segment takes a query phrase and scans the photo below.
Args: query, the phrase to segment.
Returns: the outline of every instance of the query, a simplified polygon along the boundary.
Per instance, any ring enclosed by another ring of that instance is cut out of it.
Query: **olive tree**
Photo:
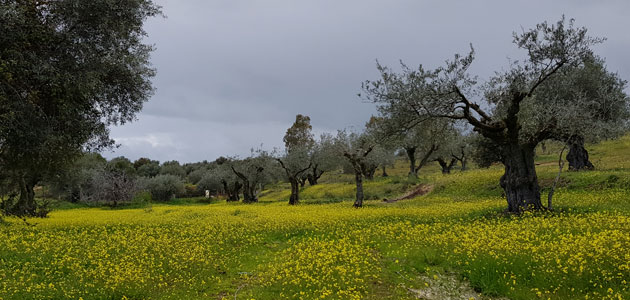
[[[367,135],[352,132],[348,133],[344,130],[340,130],[335,138],[335,147],[340,156],[345,157],[352,167],[355,176],[356,194],[355,201],[353,205],[355,208],[362,207],[364,199],[363,183],[364,175],[366,172],[367,163],[371,158],[370,156],[376,145],[375,141]]]
[[[258,192],[262,190],[263,186],[276,180],[278,174],[277,169],[277,164],[271,154],[263,150],[252,150],[250,156],[241,160],[233,160],[229,162],[229,165],[234,174],[238,177],[242,185],[243,191],[243,203],[249,203],[258,202]]]
[[[581,125],[588,126],[584,119],[563,118],[559,111],[582,112],[587,116],[589,108],[581,97],[559,102],[553,90],[543,93],[541,87],[555,79],[562,78],[561,74],[585,65],[585,60],[593,56],[590,46],[599,43],[604,39],[589,37],[585,28],[574,27],[574,20],[567,21],[564,17],[555,24],[540,23],[533,29],[514,34],[514,43],[526,52],[526,59],[512,63],[509,69],[497,73],[483,86],[478,85],[476,79],[467,72],[474,59],[474,49],[466,56],[457,55],[444,66],[433,70],[426,70],[422,66],[414,70],[406,68],[400,74],[380,65],[381,79],[363,84],[368,98],[382,106],[399,108],[407,115],[415,115],[419,120],[428,117],[464,120],[478,132],[497,146],[496,151],[501,153],[501,161],[505,167],[505,172],[499,182],[505,193],[509,212],[517,213],[527,209],[543,209],[534,161],[534,150],[540,141],[552,138],[560,130]],[[541,111],[556,110],[549,118],[537,118]],[[487,104],[482,107],[472,100],[479,95]],[[560,80],[560,84],[573,85],[570,81]]]
[[[115,207],[123,203],[130,203],[137,191],[137,182],[136,177],[123,169],[117,168],[113,165],[109,164],[106,167],[99,170],[93,174],[92,183],[92,196],[85,199],[97,203],[103,203],[110,206]]]
[[[276,160],[284,171],[285,175],[291,186],[291,192],[289,200],[289,205],[294,205],[299,203],[299,198],[300,184],[299,182],[301,175],[311,168],[312,164],[309,158],[309,149],[305,148],[292,147],[290,151],[286,148],[285,154],[280,157],[275,158]]]
[[[213,170],[207,170],[196,183],[197,190],[200,194],[205,192],[206,190],[211,192],[211,193],[215,194],[219,192],[224,188],[223,181],[224,179],[220,176]],[[226,187],[226,192],[228,195],[227,201],[231,201],[232,200],[227,192],[228,187]]]
[[[153,200],[162,201],[167,201],[171,199],[176,195],[182,193],[184,190],[184,186],[181,178],[175,175],[165,174],[161,174],[163,175],[158,175],[148,180],[146,184],[146,188],[150,193]]]
[[[627,122],[630,118],[630,100],[624,92],[627,82],[619,78],[618,75],[607,70],[603,59],[595,56],[587,56],[582,64],[572,67],[559,70],[557,75],[544,82],[540,87],[534,98],[524,109],[536,110],[535,118],[526,124],[540,127],[542,123],[555,125],[549,130],[553,132],[550,138],[568,145],[569,152],[566,157],[570,170],[577,170],[594,169],[593,165],[589,160],[588,153],[584,146],[585,141],[592,143],[598,142],[604,139],[616,138],[624,134],[627,129]],[[575,101],[581,105],[572,105]]]
[[[421,169],[429,163],[436,160],[439,150],[449,148],[444,146],[451,141],[445,138],[445,134],[454,129],[453,128],[450,121],[430,118],[423,119],[419,122],[401,114],[400,111],[391,110],[381,107],[380,111],[381,115],[377,128],[377,135],[381,135],[381,145],[384,144],[390,149],[394,148],[403,149],[409,162],[409,175],[415,177]]]
[[[69,201],[75,203],[80,201],[89,202],[93,197],[96,184],[94,180],[100,172],[104,169],[107,164],[107,160],[97,153],[84,153],[79,159],[68,165],[63,169],[59,169],[57,174],[44,178],[44,184],[50,188],[52,195]]]
[[[448,125],[441,134],[439,149],[434,154],[435,158],[434,159],[440,166],[443,174],[449,174],[458,161],[460,162],[462,171],[466,170],[468,159],[472,150],[468,136],[463,133],[464,128],[459,128],[455,123]]]
[[[231,202],[240,200],[240,194],[243,186],[238,176],[232,171],[231,166],[232,163],[230,159],[225,158],[225,160],[217,160],[217,167],[207,171],[198,183],[198,187],[202,188],[206,186],[210,187],[215,185],[215,181],[219,183],[223,192],[226,196],[226,201]]]
[[[299,179],[302,186],[307,182],[312,186],[317,185],[319,180],[324,173],[338,169],[341,164],[340,158],[335,151],[334,141],[334,137],[327,133],[323,133],[319,139],[315,141],[312,148],[308,152],[311,166],[307,171],[303,173]]]
[[[47,1],[23,1],[9,0],[0,2],[0,168],[10,175],[11,183],[20,195],[10,213],[17,215],[32,215],[38,210],[33,188],[41,179],[70,163],[88,149],[97,150],[113,146],[108,127],[132,121],[153,91],[150,80],[156,72],[150,66],[149,57],[152,47],[143,43],[146,32],[142,29],[145,19],[160,14],[160,8],[149,0],[108,1],[104,0],[82,1],[69,0]]]
[[[136,173],[140,176],[151,178],[152,178],[160,174],[161,167],[160,166],[159,161],[152,161],[150,162],[142,165],[138,167]]]
[[[388,175],[386,170],[387,166],[393,166],[395,159],[395,151],[398,146],[393,140],[392,135],[388,129],[388,120],[383,117],[372,116],[366,124],[364,134],[374,141],[374,148],[371,154],[366,161],[364,171],[364,177],[369,180],[372,180],[378,167],[381,167],[383,177],[387,177]]]

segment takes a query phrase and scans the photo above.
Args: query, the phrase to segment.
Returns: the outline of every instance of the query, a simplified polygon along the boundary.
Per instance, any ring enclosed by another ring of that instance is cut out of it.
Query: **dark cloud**
[[[147,22],[148,41],[158,48],[151,58],[159,73],[154,82],[157,92],[134,123],[112,129],[112,135],[122,146],[106,156],[124,155],[134,159],[144,155],[161,160],[177,159],[183,161],[211,160],[221,155],[246,155],[251,147],[263,144],[267,148],[281,146],[284,133],[298,112],[311,116],[313,126],[319,131],[331,131],[352,126],[360,128],[374,111],[373,105],[362,103],[357,96],[362,81],[376,78],[375,60],[394,67],[401,59],[411,66],[422,63],[428,66],[437,66],[457,52],[465,53],[472,42],[478,56],[472,70],[483,78],[506,66],[509,58],[518,58],[521,54],[511,43],[512,31],[531,27],[543,20],[556,21],[562,14],[576,19],[578,25],[587,27],[593,35],[608,37],[608,42],[596,48],[597,53],[606,58],[610,69],[617,71],[625,78],[629,78],[630,66],[625,53],[630,45],[630,36],[625,32],[630,23],[624,14],[630,10],[628,1],[411,1],[234,1],[165,1],[159,1],[164,8],[167,19],[154,19]]]

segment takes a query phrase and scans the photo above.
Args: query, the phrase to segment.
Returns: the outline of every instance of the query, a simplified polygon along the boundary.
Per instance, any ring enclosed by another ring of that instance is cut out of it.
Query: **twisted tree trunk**
[[[353,207],[358,208],[362,207],[362,205],[364,200],[363,183],[363,176],[361,172],[355,172],[356,193],[355,203],[354,201]]]
[[[373,147],[369,147],[364,151],[359,152],[361,153],[354,153],[344,152],[343,156],[344,155],[352,165],[355,174],[356,194],[355,203],[354,201],[353,207],[358,208],[362,207],[364,199],[363,182],[363,176],[364,172],[363,167],[366,158],[373,149]]]
[[[457,159],[456,158],[452,158],[450,162],[448,163],[441,157],[440,157],[435,160],[438,162],[441,167],[443,175],[444,174],[450,174],[451,170],[457,161]]]
[[[231,202],[240,200],[239,193],[240,193],[241,185],[239,182],[234,182],[232,186],[232,188],[225,180],[221,180],[225,191],[227,195],[227,200],[225,201]]]
[[[253,203],[258,202],[258,199],[256,193],[256,189],[255,184],[250,183],[247,179],[247,181],[244,181],[243,188],[243,203]]]
[[[516,144],[505,145],[503,151],[505,152],[504,159],[505,172],[500,181],[500,185],[504,190],[508,206],[507,211],[513,213],[519,213],[529,209],[542,209],[540,193],[540,188],[537,179],[534,160],[535,153],[534,152],[535,146]]]
[[[324,171],[320,170],[318,170],[318,166],[319,165],[315,164],[312,169],[312,172],[306,176],[309,183],[311,186],[319,184],[318,183],[318,179],[323,175]]]
[[[296,178],[291,179],[290,177],[289,181],[291,185],[291,193],[289,201],[289,205],[295,205],[299,203],[299,184],[297,180],[294,179]]]
[[[594,166],[589,160],[588,151],[584,147],[584,138],[580,136],[575,136],[570,139],[570,146],[569,151],[566,157],[569,164],[569,170],[577,171],[582,170],[593,170]]]
[[[298,179],[298,180],[300,187],[304,187],[305,186],[307,181],[308,181],[308,175],[306,176],[300,176]]]
[[[361,168],[363,175],[363,177],[367,179],[368,180],[372,180],[374,179],[374,175],[378,167],[379,166],[367,166],[367,164],[365,163],[361,163]]]
[[[36,184],[36,180],[29,178],[26,176],[22,176],[19,181],[20,194],[17,202],[12,209],[12,214],[19,216],[35,216],[37,208],[37,205],[35,201],[35,197],[34,188]]]
[[[416,151],[416,147],[404,147],[405,150],[409,160],[409,166],[410,172],[409,170],[409,175],[416,176],[417,178],[416,161],[415,153]]]
[[[236,171],[236,170],[232,165],[231,167],[232,171],[240,178],[242,182],[243,194],[243,203],[251,203],[258,202],[258,199],[256,193],[256,186],[257,182],[250,182],[250,181],[243,173]],[[262,169],[260,169],[259,172],[262,172]]]
[[[439,146],[435,144],[432,144],[430,149],[425,153],[421,160],[419,164],[416,168],[415,170],[416,174],[418,173],[420,169],[426,165],[428,163],[431,156],[434,152],[438,150]]]
[[[299,203],[299,194],[300,190],[299,181],[300,176],[309,169],[311,168],[312,164],[309,163],[308,167],[298,170],[291,170],[289,166],[285,165],[281,159],[277,158],[276,159],[280,164],[285,171],[287,178],[291,185],[291,193],[289,201],[289,205],[295,205]]]

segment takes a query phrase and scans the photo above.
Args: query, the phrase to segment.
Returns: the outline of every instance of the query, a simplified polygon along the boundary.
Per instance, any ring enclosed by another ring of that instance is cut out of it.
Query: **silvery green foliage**
[[[200,181],[209,170],[208,168],[200,168],[190,172],[187,176],[187,180],[189,183],[196,184]]]
[[[213,190],[210,187],[216,186],[218,183],[221,187],[217,190],[221,190],[225,193],[227,193],[226,184],[229,189],[236,182],[240,180],[236,175],[231,169],[229,161],[224,163],[220,164],[215,168],[209,169],[211,170],[206,170],[202,177],[198,183],[198,191],[204,191],[207,189]]]
[[[586,28],[574,28],[574,21],[563,18],[552,26],[546,22],[540,23],[533,29],[514,35],[514,44],[527,52],[527,59],[513,62],[507,70],[498,72],[482,85],[477,85],[477,79],[469,74],[468,70],[474,59],[474,49],[466,56],[457,55],[443,66],[432,70],[425,70],[421,65],[417,70],[404,67],[400,75],[378,64],[382,79],[362,84],[367,99],[377,103],[380,111],[421,122],[429,118],[441,118],[466,121],[476,131],[492,142],[505,166],[505,173],[499,182],[505,193],[509,212],[520,213],[527,209],[543,209],[534,161],[534,149],[538,143],[547,139],[562,139],[566,133],[585,132],[598,129],[596,114],[592,114],[594,103],[598,107],[607,106],[601,101],[609,101],[608,97],[584,97],[585,92],[572,92],[581,89],[579,81],[570,79],[582,68],[587,67],[594,56],[590,48],[604,39],[588,37]],[[597,85],[587,81],[585,90],[596,89]],[[556,79],[559,87],[545,89],[545,85],[552,85]],[[480,96],[485,103],[483,107],[475,102]],[[624,95],[621,102],[627,102],[628,97]],[[572,93],[566,97],[565,88]],[[583,125],[584,130],[575,129]]]
[[[470,155],[470,137],[464,124],[458,124],[453,122],[449,122],[444,126],[442,131],[438,134],[439,148],[434,155],[449,158],[450,158],[456,155],[459,161],[459,157]]]
[[[175,160],[172,161],[170,161],[164,162],[160,168],[160,174],[165,175],[173,175],[178,177],[182,180],[186,175],[185,169],[181,166],[179,162]]]
[[[524,119],[522,123],[525,133],[548,132],[550,138],[565,142],[574,136],[581,136],[588,142],[597,142],[604,139],[620,137],[628,129],[627,125],[630,118],[630,100],[624,92],[627,82],[619,78],[617,74],[606,70],[603,59],[596,57],[587,57],[581,65],[560,70],[557,75],[542,84],[531,101],[525,102],[518,116]]]
[[[152,161],[152,162],[145,164],[141,166],[137,169],[137,174],[140,176],[151,178],[156,176],[161,173],[160,172],[160,167],[159,162],[155,161]]]
[[[224,190],[223,180],[230,181],[235,181],[236,179],[232,171],[229,172],[233,178],[226,178],[227,176],[220,174],[218,168],[216,168],[211,171],[205,169],[205,173],[201,177],[196,183],[196,190],[201,193],[202,193],[208,190],[214,193]],[[203,171],[202,169],[197,171]],[[220,169],[225,169],[224,167]]]
[[[91,199],[94,193],[94,179],[97,173],[104,169],[107,162],[99,153],[84,153],[81,157],[70,165],[63,169],[59,169],[56,175],[46,178],[45,183],[49,188],[52,195],[58,197],[74,202],[81,201],[87,202]]]
[[[253,199],[244,199],[247,201],[253,201],[258,192],[267,184],[277,181],[281,174],[276,161],[271,153],[261,149],[252,149],[249,157],[239,160],[232,160],[227,163],[244,186],[245,192]]]
[[[373,141],[375,145],[370,156],[367,159],[367,164],[370,170],[380,167],[384,167],[393,166],[395,159],[395,151],[399,146],[396,142],[396,134],[391,132],[389,123],[392,123],[387,118],[372,116],[365,126],[365,130],[364,135]]]
[[[323,133],[320,137],[315,143],[313,147],[310,152],[310,160],[312,163],[312,168],[317,167],[317,169],[323,172],[327,172],[335,170],[341,165],[341,161],[340,156],[336,152],[334,142],[334,137],[328,133]]]
[[[159,175],[153,178],[149,179],[146,184],[146,188],[151,194],[153,200],[160,201],[166,201],[172,199],[176,195],[182,193],[184,190],[184,186],[182,181],[180,177],[175,175],[165,174],[167,175]]]
[[[350,159],[346,160],[352,164],[352,168],[356,172],[365,173],[360,164],[364,164],[370,161],[374,160],[372,153],[376,145],[376,141],[370,136],[364,133],[348,132],[345,130],[339,130],[334,140],[334,152],[340,157],[353,157],[356,161],[357,164],[353,164]]]
[[[394,150],[390,148],[385,145],[380,144],[376,144],[371,154],[367,158],[367,165],[371,168],[376,168],[384,166],[389,167],[393,167],[395,160],[395,154]]]
[[[281,155],[275,155],[277,160],[282,161],[281,168],[292,174],[297,172],[301,173],[309,169],[312,165],[311,158],[311,154],[312,150],[305,146],[294,146],[290,150],[286,149]],[[302,172],[298,172],[302,170]]]
[[[148,0],[105,1],[101,0],[86,1],[68,0],[44,1],[13,1],[0,1],[0,168],[11,171],[15,187],[21,191],[21,198],[11,212],[20,215],[32,215],[36,210],[33,188],[39,181],[63,168],[76,159],[86,150],[99,150],[114,146],[114,141],[110,138],[108,126],[131,122],[153,93],[151,78],[156,74],[150,63],[149,55],[154,47],[144,43],[146,34],[143,25],[146,19],[160,14],[160,7]]]

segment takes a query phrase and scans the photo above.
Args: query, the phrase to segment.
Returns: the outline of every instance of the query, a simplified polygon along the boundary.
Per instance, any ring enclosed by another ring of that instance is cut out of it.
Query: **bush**
[[[132,203],[138,205],[143,206],[151,203],[151,193],[147,191],[139,191],[141,192],[137,192],[133,198]]]
[[[183,193],[179,194],[178,197],[188,198],[195,197],[199,197],[204,195],[206,191],[202,191],[198,190],[196,185],[187,183],[188,184],[184,184],[184,188]]]
[[[146,186],[147,190],[151,193],[152,199],[156,201],[167,201],[174,197],[172,195],[177,195],[184,192],[184,186],[181,180],[178,176],[172,175],[158,175],[148,181]]]

